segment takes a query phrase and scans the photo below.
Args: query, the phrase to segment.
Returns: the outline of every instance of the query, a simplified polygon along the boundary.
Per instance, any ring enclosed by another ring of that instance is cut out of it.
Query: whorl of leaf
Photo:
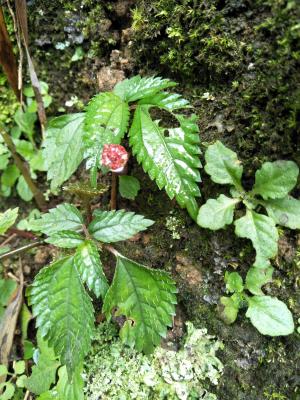
[[[150,269],[124,257],[118,257],[116,269],[112,284],[107,293],[104,301],[103,310],[108,318],[112,317],[113,310],[116,310],[114,316],[126,316],[126,320],[120,332],[121,339],[128,345],[146,353],[152,352],[155,346],[159,345],[161,338],[166,337],[167,327],[172,327],[172,321],[175,314],[176,294],[177,291],[174,283],[167,273],[163,271]]]
[[[90,298],[86,292],[81,281],[76,267],[73,261],[73,257],[67,257],[53,263],[49,266],[42,269],[35,278],[34,282],[27,291],[29,299],[29,304],[32,305],[33,314],[36,318],[36,326],[40,328],[41,334],[48,342],[49,346],[53,348],[57,356],[59,356],[61,363],[67,367],[69,377],[75,371],[76,367],[80,364],[90,348],[91,338],[94,327],[94,322],[93,307]]]
[[[160,189],[164,188],[171,199],[175,197],[180,206],[187,208],[192,218],[196,219],[198,208],[195,198],[200,196],[200,191],[197,183],[201,181],[199,170],[201,163],[199,159],[200,150],[199,145],[199,129],[194,115],[189,118],[180,115],[176,115],[181,127],[168,129],[168,136],[165,133],[167,129],[161,127],[157,121],[153,121],[149,112],[150,105],[139,105],[136,109],[132,126],[129,133],[133,154],[136,155],[138,162],[142,164],[144,171],[148,173],[151,179],[155,181]]]

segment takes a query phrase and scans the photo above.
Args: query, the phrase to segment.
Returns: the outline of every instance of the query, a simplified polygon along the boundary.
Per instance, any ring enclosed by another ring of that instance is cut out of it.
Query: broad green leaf
[[[14,119],[17,125],[18,125],[22,132],[26,133],[28,137],[32,139],[34,132],[34,126],[36,119],[37,121],[37,117],[36,113],[24,112],[22,111],[21,106],[16,112],[14,116]]]
[[[243,280],[239,273],[235,272],[231,272],[231,273],[226,272],[225,274],[225,278],[226,288],[229,292],[238,292],[238,293],[242,292],[244,288],[243,281]]]
[[[84,240],[83,236],[79,233],[75,232],[71,230],[65,230],[63,231],[57,232],[53,234],[45,240],[46,242],[62,248],[75,248],[85,241]]]
[[[0,155],[0,170],[5,170],[7,168],[10,156],[11,156],[10,153],[5,153]]]
[[[10,164],[6,169],[1,176],[1,184],[7,187],[11,187],[13,186],[20,175],[20,172],[18,168],[14,164]]]
[[[172,319],[175,314],[176,294],[177,291],[174,283],[166,273],[162,271],[150,269],[124,257],[119,256],[117,259],[117,264],[115,273],[112,284],[107,293],[104,301],[103,310],[107,318],[111,318],[113,311],[116,310],[114,316],[125,316],[126,320],[120,332],[121,339],[128,345],[136,347],[138,351],[143,351],[148,354],[153,351],[154,346],[160,345],[161,337],[166,337],[167,327],[172,327]]]
[[[66,367],[63,366],[59,369],[58,374],[59,378],[56,389],[57,389],[59,400],[84,400],[84,396],[83,391],[84,383],[83,379],[81,375],[82,368],[77,366],[76,370],[72,376],[72,380],[69,379]]]
[[[202,227],[211,229],[216,230],[223,228],[227,225],[232,224],[233,220],[235,206],[239,201],[239,199],[233,199],[226,196],[222,194],[216,199],[209,199],[205,204],[200,207],[198,215],[197,220],[198,225]]]
[[[120,176],[119,177],[119,189],[120,195],[124,198],[132,200],[134,200],[138,193],[140,189],[140,183],[138,179],[132,176],[122,175]]]
[[[201,166],[199,155],[200,152],[199,143],[198,127],[193,118],[178,117],[180,124],[180,128],[169,129],[169,136],[165,135],[167,129],[160,127],[157,121],[153,121],[149,113],[150,105],[139,105],[135,111],[134,118],[130,131],[130,143],[139,163],[141,163],[145,172],[147,172],[152,180],[155,180],[160,189],[164,188],[171,199],[175,197],[180,206],[187,208],[192,218],[196,219],[198,211],[198,207],[195,198],[200,196],[200,191],[197,183],[201,181],[199,170]]]
[[[42,393],[38,398],[37,396],[37,400],[64,400],[66,399],[61,399],[58,394],[56,390],[54,388],[53,390]]]
[[[140,215],[130,212],[126,212],[125,210],[113,211],[104,211],[98,210],[94,212],[94,217],[88,228],[90,233],[95,239],[105,243],[110,243],[129,239],[139,232],[145,230],[154,223],[154,221],[147,219]]]
[[[2,364],[0,364],[0,376],[7,375],[8,371],[7,366]]]
[[[32,305],[33,314],[36,318],[36,325],[40,330],[42,335],[60,358],[61,364],[66,365],[70,377],[74,372],[89,350],[94,327],[94,321],[93,308],[90,297],[87,295],[72,257],[66,257],[55,262],[49,266],[42,269],[35,278],[27,293],[29,300],[29,304]]]
[[[246,315],[250,319],[252,324],[256,327],[261,334],[272,336],[284,336],[293,333],[294,329],[294,324],[292,314],[284,303],[276,298],[268,296],[254,296],[248,298],[249,306]]]
[[[113,93],[109,92],[105,92],[97,95],[90,101],[86,109],[85,122],[85,126],[87,133],[86,137],[94,144],[95,143],[103,145],[112,143],[119,144],[122,138],[123,138],[128,126],[129,116],[129,108],[127,103],[123,101]]]
[[[84,133],[84,113],[73,114],[60,116],[51,120],[47,128],[43,145],[43,158],[45,162],[45,166],[47,171],[47,179],[51,181],[51,189],[55,190],[74,173],[83,159],[84,149],[83,139]]]
[[[0,383],[0,393],[2,393],[0,399],[3,400],[9,400],[13,398],[15,392],[15,388],[13,384],[9,382],[3,382],[5,383]]]
[[[250,268],[246,276],[246,287],[252,294],[259,295],[263,295],[263,293],[261,289],[262,286],[272,281],[272,276],[274,269],[273,267],[268,267],[264,269],[253,267],[251,268]]]
[[[265,162],[260,169],[256,171],[255,178],[255,183],[253,189],[253,193],[261,195],[265,200],[269,199],[284,198],[294,187],[296,185],[299,172],[298,166],[292,161],[279,160],[274,162]]]
[[[255,212],[251,210],[247,210],[246,215],[234,222],[235,226],[235,232],[237,236],[250,239],[256,251],[256,258],[254,266],[260,268],[267,268],[270,264],[269,259],[276,256],[278,249],[278,232],[275,226],[275,222],[269,217]]]
[[[17,187],[16,185],[17,192],[21,199],[22,199],[25,201],[31,201],[33,197],[33,195],[30,189],[23,176],[20,176],[18,180]]]
[[[35,394],[41,394],[49,390],[51,385],[56,382],[56,371],[60,364],[57,360],[49,358],[48,356],[41,353],[39,357],[38,363],[32,367],[32,372],[29,378],[26,379],[25,383],[25,387],[31,392]]]
[[[15,209],[10,209],[4,212],[5,213],[0,213],[0,233],[1,235],[5,233],[15,222],[17,218],[18,214],[18,208],[13,208]]]
[[[16,147],[18,153],[28,161],[29,160],[32,158],[35,152],[35,150],[33,146],[30,142],[26,140],[14,139],[13,141]]]
[[[136,101],[143,98],[155,95],[156,93],[169,87],[173,87],[177,85],[176,83],[171,81],[168,79],[163,79],[159,77],[148,77],[142,78],[139,76],[134,76],[134,78],[126,79],[116,85],[113,91],[115,94],[125,101],[130,102]]]
[[[160,108],[165,110],[169,112],[172,112],[183,108],[187,108],[189,106],[189,102],[183,98],[180,94],[177,94],[165,92],[160,92],[162,93],[157,93],[152,96],[146,97],[139,101],[139,104],[146,104]]]
[[[264,205],[266,209],[268,214],[275,222],[277,224],[287,227],[291,229],[300,229],[300,200],[294,198],[290,196],[288,196],[282,199],[270,199],[264,202]]]
[[[45,166],[45,162],[43,158],[43,154],[42,151],[38,150],[40,151],[35,151],[34,155],[31,158],[29,162],[30,166],[30,169],[33,171],[47,171],[46,167]]]
[[[24,373],[25,371],[25,361],[23,360],[19,361],[17,361],[13,363],[13,367],[15,374],[20,375]]]
[[[9,279],[0,279],[0,305],[5,306],[7,305],[11,296],[15,290],[17,286],[17,284],[15,280]]]
[[[221,184],[231,184],[239,188],[240,188],[241,184],[241,178],[243,170],[241,163],[238,159],[236,153],[231,150],[225,146],[219,141],[216,141],[216,143],[208,147],[205,156],[206,163],[205,170],[211,177],[214,182]]]
[[[106,278],[104,274],[102,265],[98,250],[95,244],[91,241],[86,241],[80,245],[77,250],[74,257],[74,262],[80,275],[83,282],[87,284],[88,288],[93,291],[96,296],[104,298],[109,286]]]
[[[78,209],[74,206],[68,203],[64,203],[57,206],[56,208],[50,209],[48,213],[42,215],[40,219],[36,219],[30,223],[30,228],[35,231],[39,231],[43,233],[48,235],[52,235],[58,232],[69,230],[77,230],[81,228],[84,221],[82,216]]]
[[[222,315],[224,322],[228,324],[232,324],[236,319],[238,314],[239,308],[231,297],[221,297],[220,301],[223,307],[224,307],[222,311]]]

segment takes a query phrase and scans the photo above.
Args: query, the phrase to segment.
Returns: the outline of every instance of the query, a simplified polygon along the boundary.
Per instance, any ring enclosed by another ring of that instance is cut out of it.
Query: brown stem
[[[15,164],[22,174],[35,199],[36,202],[40,210],[44,211],[46,208],[46,204],[44,196],[42,192],[38,188],[33,181],[30,175],[30,171],[29,170],[26,162],[22,160],[21,156],[17,152],[16,148],[10,136],[3,130],[1,130],[1,134],[3,138],[5,143],[10,151],[13,157]]]
[[[2,261],[7,258],[13,256],[17,255],[24,252],[28,250],[36,247],[40,245],[44,244],[44,242],[40,240],[39,240],[26,245],[25,245],[21,247],[7,252],[0,255],[0,261]]]
[[[113,172],[112,171],[111,184],[111,193],[110,206],[111,210],[116,210],[117,206],[117,174]]]
[[[115,248],[110,245],[104,245],[103,247],[108,251],[114,255],[116,257],[121,256],[121,255]]]
[[[15,234],[23,238],[30,239],[37,239],[37,236],[31,232],[22,230],[15,228],[11,228],[6,232],[9,234]]]

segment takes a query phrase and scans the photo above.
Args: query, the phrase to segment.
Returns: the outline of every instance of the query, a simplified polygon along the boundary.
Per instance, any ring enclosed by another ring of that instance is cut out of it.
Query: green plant
[[[167,327],[172,325],[172,318],[175,313],[176,291],[175,285],[167,273],[146,267],[125,257],[109,244],[128,239],[153,224],[154,222],[139,215],[124,210],[114,211],[95,210],[90,222],[84,220],[83,216],[74,205],[63,203],[31,223],[31,229],[47,235],[46,242],[65,250],[63,257],[41,270],[37,275],[27,293],[36,321],[38,331],[59,358],[62,366],[67,373],[69,382],[73,382],[73,390],[78,382],[76,376],[80,375],[84,356],[89,352],[94,328],[94,319],[92,301],[85,287],[95,296],[103,300],[103,312],[109,321],[112,318],[125,317],[120,332],[123,343],[149,354],[166,334]],[[104,272],[102,261],[105,250],[116,256],[117,262],[113,280],[110,286]],[[71,395],[65,398],[71,399]]]
[[[200,194],[198,183],[200,179],[199,169],[201,165],[198,155],[200,154],[198,127],[195,114],[188,117],[179,113],[179,110],[189,108],[188,102],[179,95],[170,93],[164,90],[176,85],[173,81],[156,77],[143,78],[136,76],[118,83],[112,92],[100,93],[93,98],[86,108],[86,112],[61,116],[53,119],[48,126],[44,143],[43,157],[46,164],[47,176],[51,183],[51,189],[55,190],[74,173],[83,159],[87,159],[86,164],[90,172],[92,186],[97,187],[97,173],[101,166],[101,159],[104,145],[111,144],[119,144],[127,132],[132,151],[143,168],[156,183],[160,189],[164,188],[171,199],[175,198],[181,207],[187,208],[192,218],[196,219],[198,208],[196,199]],[[160,121],[152,118],[151,113],[154,108],[168,112],[178,125],[172,128],[166,127]],[[132,125],[128,128],[130,113],[134,110]]]
[[[34,93],[31,86],[24,87],[24,93],[26,100],[26,104],[23,109],[19,106],[14,115],[14,120],[15,124],[10,130],[10,136],[17,153],[25,160],[29,167],[29,171],[32,179],[37,179],[37,172],[45,170],[44,162],[42,156],[42,152],[37,147],[35,136],[35,123],[37,119],[37,102],[33,99]],[[0,136],[0,162],[1,180],[0,194],[5,197],[10,196],[13,187],[16,185],[16,190],[19,196],[25,201],[31,201],[34,196],[21,172],[11,158],[12,158],[12,153],[7,145],[3,136]],[[45,82],[41,82],[43,100],[46,108],[51,104],[52,99],[48,92],[48,86]]]
[[[202,227],[214,230],[221,229],[233,222],[235,206],[242,203],[246,208],[246,214],[234,221],[236,235],[240,237],[250,239],[256,252],[256,257],[253,265],[247,273],[245,288],[259,297],[247,298],[249,308],[247,313],[253,323],[254,318],[250,316],[256,302],[256,312],[262,315],[266,308],[277,307],[279,313],[287,316],[288,311],[281,306],[279,301],[262,295],[261,286],[271,280],[273,269],[270,264],[270,259],[276,256],[278,251],[278,231],[276,225],[280,225],[293,229],[300,229],[300,201],[288,194],[296,185],[299,172],[298,166],[294,162],[281,160],[273,162],[265,162],[255,175],[255,184],[250,192],[245,191],[242,185],[242,179],[243,168],[235,153],[218,141],[214,144],[209,146],[205,154],[206,165],[205,170],[214,182],[221,184],[227,184],[231,186],[230,191],[231,197],[222,194],[216,199],[210,199],[200,208],[196,222]],[[270,324],[268,334],[274,335],[281,334],[281,330]],[[285,332],[292,333],[294,325],[289,316],[289,327]],[[267,211],[267,215],[263,214],[263,209]],[[239,303],[235,303],[236,310]],[[234,306],[231,299],[230,304]],[[241,287],[243,282],[239,282]]]

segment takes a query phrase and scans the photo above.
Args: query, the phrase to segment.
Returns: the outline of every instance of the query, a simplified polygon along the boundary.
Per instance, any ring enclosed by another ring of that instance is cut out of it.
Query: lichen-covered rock
[[[192,399],[217,400],[216,396],[208,390],[209,384],[216,385],[223,369],[222,363],[216,356],[216,351],[222,347],[221,342],[215,340],[212,336],[208,335],[206,329],[195,329],[193,325],[187,322],[187,335],[178,351],[169,350],[164,348],[157,348],[153,355],[146,356],[131,349],[123,346],[116,334],[114,326],[106,323],[101,325],[96,336],[92,352],[85,364],[86,393],[89,400],[138,399],[173,399],[185,400]]]

